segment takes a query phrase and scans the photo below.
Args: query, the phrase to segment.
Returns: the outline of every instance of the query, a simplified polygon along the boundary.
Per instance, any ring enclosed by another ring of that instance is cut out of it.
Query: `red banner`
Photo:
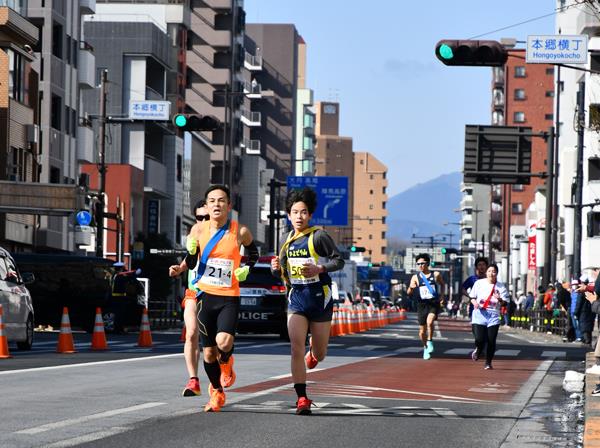
[[[536,270],[536,225],[535,221],[531,221],[528,227],[528,266],[529,270]]]

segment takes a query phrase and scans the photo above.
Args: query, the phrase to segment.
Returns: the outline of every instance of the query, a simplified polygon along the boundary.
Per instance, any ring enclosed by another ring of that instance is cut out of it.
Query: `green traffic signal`
[[[352,252],[356,252],[356,246],[352,245],[354,246],[351,246],[350,251]]]
[[[453,58],[454,54],[451,47],[450,46],[446,44],[442,44],[439,49],[440,56],[443,58],[448,60]]]
[[[444,247],[442,247],[441,250],[441,254],[445,254],[444,255],[447,253],[447,249]]]
[[[188,121],[186,116],[181,114],[179,114],[175,116],[173,121],[176,126],[179,127],[184,127],[186,126]]]

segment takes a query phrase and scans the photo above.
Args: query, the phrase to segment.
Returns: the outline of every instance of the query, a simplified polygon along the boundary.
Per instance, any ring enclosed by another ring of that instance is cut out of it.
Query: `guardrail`
[[[517,311],[510,316],[510,326],[529,330],[535,332],[541,332],[545,333],[550,332],[557,335],[566,336],[567,332],[567,321],[568,317],[564,311],[560,310],[553,310],[537,309],[539,310]]]

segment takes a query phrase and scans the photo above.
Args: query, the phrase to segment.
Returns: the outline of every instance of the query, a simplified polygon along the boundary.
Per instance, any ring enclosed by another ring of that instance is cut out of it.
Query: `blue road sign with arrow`
[[[348,226],[348,198],[349,194],[348,183],[348,177],[344,176],[289,176],[287,179],[287,185],[288,191],[295,189],[300,189],[307,187],[314,189],[317,194],[317,207],[311,219],[311,225],[344,226]]]

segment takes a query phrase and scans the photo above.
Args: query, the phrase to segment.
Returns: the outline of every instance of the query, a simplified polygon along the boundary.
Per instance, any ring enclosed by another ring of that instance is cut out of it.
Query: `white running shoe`
[[[586,369],[585,373],[587,374],[591,374],[600,375],[600,365],[598,364],[596,364],[591,367],[587,369]]]

